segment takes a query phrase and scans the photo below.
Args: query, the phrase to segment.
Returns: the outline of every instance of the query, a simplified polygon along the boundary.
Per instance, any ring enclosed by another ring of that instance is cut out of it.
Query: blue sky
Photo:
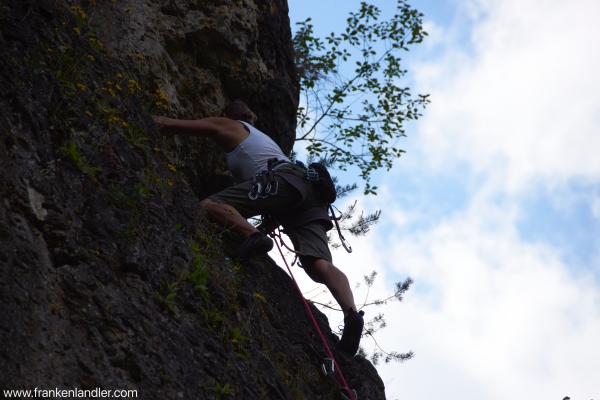
[[[350,256],[339,250],[333,260],[356,283],[374,268],[379,272],[375,292],[390,292],[393,282],[412,276],[416,283],[401,302],[380,310],[366,308],[367,315],[385,311],[389,325],[378,340],[385,348],[398,351],[414,350],[416,358],[404,364],[390,364],[379,367],[389,399],[563,399],[600,399],[600,350],[600,206],[600,77],[599,24],[594,20],[600,13],[600,3],[583,0],[422,0],[409,3],[425,14],[424,23],[430,37],[402,57],[409,74],[403,84],[414,88],[413,93],[430,93],[432,102],[420,120],[410,124],[401,147],[407,151],[390,172],[375,173],[373,183],[380,187],[379,196],[347,198],[341,205],[356,200],[367,211],[382,209],[382,222],[365,238],[351,239],[354,251]],[[317,36],[342,31],[347,13],[358,8],[360,1],[288,0],[292,24],[311,16]],[[394,0],[373,1],[388,14],[396,8]],[[296,275],[306,292],[316,286],[299,271]],[[341,313],[328,313],[333,327],[341,321]],[[364,295],[364,288],[356,290],[357,303]],[[368,338],[363,341],[368,351],[373,347]]]

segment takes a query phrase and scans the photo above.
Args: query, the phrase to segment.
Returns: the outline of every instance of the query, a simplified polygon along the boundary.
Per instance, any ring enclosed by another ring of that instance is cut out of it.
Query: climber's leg
[[[203,208],[211,219],[212,220],[229,229],[248,237],[259,230],[250,224],[236,209],[229,205],[213,201],[209,198],[208,198],[200,202]]]
[[[259,215],[265,215],[284,212],[288,210],[299,201],[299,192],[280,177],[276,177],[278,184],[277,194],[251,199],[249,193],[253,185],[251,180],[224,190],[203,200],[201,204],[211,219],[225,227],[245,236],[246,240],[238,250],[230,255],[236,258],[247,259],[253,256],[266,253],[272,249],[273,241],[266,235],[249,223],[247,219]]]
[[[324,284],[341,307],[345,317],[349,314],[349,310],[356,311],[354,300],[347,276],[330,262],[324,259],[316,259],[312,257],[302,257],[302,265],[307,274],[313,281]]]

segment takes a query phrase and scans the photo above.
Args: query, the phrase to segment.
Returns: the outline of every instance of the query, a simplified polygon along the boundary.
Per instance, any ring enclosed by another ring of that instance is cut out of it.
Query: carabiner
[[[261,190],[258,194],[258,197],[263,198],[267,198],[268,196],[267,190],[268,186],[268,184],[264,186],[262,186]]]
[[[347,396],[346,393],[349,389],[344,388],[340,388],[340,393],[344,400],[351,400],[350,397]],[[356,400],[358,399],[356,391],[353,389],[351,389],[350,392],[351,392],[354,399]]]
[[[256,200],[259,196],[259,195],[262,190],[262,184],[259,182],[255,182],[250,191],[248,194],[248,197],[252,200]]]
[[[334,360],[328,357],[323,359],[322,369],[323,373],[327,376],[333,375],[335,372],[335,365]]]
[[[265,193],[269,195],[276,195],[278,191],[278,181],[274,180],[271,180],[267,185],[265,189]]]
[[[308,168],[306,172],[306,179],[310,181],[315,181],[319,180],[319,175],[317,171],[313,168]]]
[[[339,238],[341,239],[341,243],[344,248],[348,253],[352,253],[352,248],[349,242],[342,236]]]

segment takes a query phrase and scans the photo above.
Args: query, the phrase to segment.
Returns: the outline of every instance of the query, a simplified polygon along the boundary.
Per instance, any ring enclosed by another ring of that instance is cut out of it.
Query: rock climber
[[[320,199],[313,186],[307,179],[307,172],[305,166],[293,163],[283,153],[277,144],[265,134],[254,127],[256,116],[242,101],[236,100],[225,107],[219,117],[211,117],[195,120],[184,120],[161,117],[153,118],[164,135],[200,136],[211,138],[225,153],[228,166],[238,184],[202,200],[201,205],[212,220],[246,237],[245,242],[231,256],[244,259],[270,251],[273,246],[273,240],[246,220],[257,215],[272,215],[282,224],[297,253],[302,267],[313,281],[325,284],[344,312],[344,330],[337,348],[353,356],[357,353],[364,323],[362,311],[357,312],[349,282],[345,274],[332,264],[332,257],[328,245],[327,232],[332,226],[327,213],[327,204]],[[261,181],[268,187],[266,191],[256,183]],[[265,180],[266,170],[271,177]]]

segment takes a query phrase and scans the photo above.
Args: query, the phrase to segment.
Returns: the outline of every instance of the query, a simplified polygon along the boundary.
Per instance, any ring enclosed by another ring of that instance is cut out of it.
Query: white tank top
[[[232,151],[225,153],[229,169],[238,182],[245,182],[261,171],[267,169],[268,165],[268,159],[275,158],[282,160],[289,161],[275,142],[265,134],[244,121],[238,121],[246,126],[249,130],[249,136]]]

